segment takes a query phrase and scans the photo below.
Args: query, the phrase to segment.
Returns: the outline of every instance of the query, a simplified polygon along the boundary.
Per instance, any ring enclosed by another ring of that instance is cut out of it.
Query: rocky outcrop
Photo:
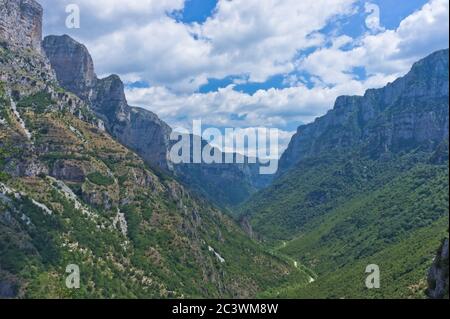
[[[121,143],[139,154],[149,165],[167,170],[172,169],[168,158],[170,127],[151,112],[143,109],[129,106],[125,96],[123,81],[115,74],[99,80],[95,74],[93,61],[86,47],[68,36],[62,36],[47,36],[43,42],[43,49],[56,73],[60,85],[67,90],[72,92],[89,104],[98,117],[104,122],[105,129]]]
[[[0,0],[0,80],[10,84],[11,89],[9,95],[15,100],[20,99],[19,88],[27,87],[29,91],[21,93],[24,95],[31,94],[35,92],[44,90],[49,91],[51,84],[56,83],[56,78],[47,59],[42,53],[41,40],[42,42],[42,19],[43,11],[41,6],[35,0]],[[20,73],[19,70],[26,71]]]
[[[64,160],[57,160],[53,166],[50,175],[56,178],[56,179],[73,182],[82,183],[85,181],[86,175],[84,171],[82,166],[78,163]],[[34,175],[37,176],[38,174]]]
[[[381,156],[386,153],[406,150],[418,147],[433,149],[448,137],[449,128],[448,124],[449,116],[448,100],[449,88],[449,50],[441,50],[416,63],[408,74],[383,88],[368,90],[364,96],[343,96],[338,98],[333,110],[313,123],[299,127],[287,150],[280,161],[281,173],[286,171],[304,158],[313,157],[330,150],[359,146],[364,146],[366,154],[374,156]]]
[[[43,48],[47,56],[50,58],[52,67],[56,73],[58,81],[62,87],[84,99],[88,99],[92,89],[96,86],[97,78],[94,72],[94,65],[91,57],[88,53],[87,48],[66,35],[64,36],[46,36],[42,44]]]
[[[430,298],[435,299],[440,299],[449,298],[449,240],[447,237],[444,241],[435,259],[432,267],[429,272],[428,281],[429,289],[427,290],[427,294]]]
[[[41,52],[42,30],[42,21],[43,9],[35,0],[0,0],[0,41],[9,43],[7,44],[14,48],[28,48],[38,52]]]
[[[151,166],[176,175],[184,182],[221,206],[236,205],[243,202],[257,189],[267,185],[271,180],[270,176],[263,176],[259,174],[259,166],[246,164],[242,165],[228,164],[189,164],[173,165],[169,159],[169,155],[171,143],[170,138],[171,128],[155,114],[145,109],[129,106],[124,91],[124,84],[117,75],[112,75],[102,79],[98,79],[95,74],[92,59],[86,47],[66,35],[46,37],[43,42],[43,48],[57,76],[59,82],[62,87],[74,93],[89,104],[97,116],[104,122],[106,130],[122,144],[136,152]]]

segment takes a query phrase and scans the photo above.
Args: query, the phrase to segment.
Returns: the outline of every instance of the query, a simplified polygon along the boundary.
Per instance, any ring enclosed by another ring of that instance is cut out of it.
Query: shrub
[[[111,177],[100,174],[102,173],[96,172],[94,173],[92,173],[87,176],[88,180],[93,183],[100,186],[109,186],[113,184],[114,184],[114,179]]]

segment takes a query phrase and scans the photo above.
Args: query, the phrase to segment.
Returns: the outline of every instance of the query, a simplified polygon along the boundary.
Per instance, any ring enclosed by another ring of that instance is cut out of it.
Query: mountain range
[[[47,38],[42,45],[49,55],[66,66],[69,76],[61,77],[60,69],[51,65],[43,49],[36,45],[41,36],[42,8],[33,0],[1,0],[0,5],[1,21],[0,76],[0,296],[26,298],[180,298],[192,297],[243,298],[253,297],[273,284],[293,279],[307,282],[309,276],[284,259],[274,256],[259,244],[249,239],[236,223],[207,202],[188,190],[169,174],[152,168],[150,164],[165,168],[164,135],[169,128],[152,113],[127,106],[121,81],[115,75],[99,81],[96,77],[86,54],[81,66],[61,55],[55,38]],[[71,264],[80,265],[81,290],[65,289],[66,267]],[[63,37],[67,47],[63,52],[76,57],[80,53],[78,45]],[[150,146],[140,157],[135,153],[145,146]],[[63,79],[76,78],[72,87]],[[49,43],[54,43],[53,57],[49,50]]]
[[[448,246],[449,50],[441,50],[415,63],[408,74],[383,88],[368,90],[364,96],[344,96],[338,98],[332,110],[312,123],[300,127],[281,158],[279,172],[274,176],[261,176],[256,164],[173,164],[169,157],[171,127],[147,109],[129,106],[125,94],[124,85],[119,76],[97,77],[92,59],[86,47],[67,35],[42,37],[42,8],[35,0],[0,0],[0,298],[242,298],[265,297],[288,298],[399,298],[448,297]],[[81,289],[70,290],[65,287],[66,267],[80,265]],[[381,273],[381,289],[367,289],[365,268],[377,264]]]
[[[384,273],[386,285],[370,295],[376,297],[411,297],[426,286],[425,274],[440,242],[448,229],[448,196],[449,72],[449,49],[436,52],[416,63],[408,74],[383,88],[369,91],[363,96],[345,96],[338,98],[333,109],[313,123],[300,127],[281,159],[279,175],[272,185],[252,197],[240,210],[241,218],[248,221],[253,231],[279,250],[314,270],[322,279],[304,289],[293,287],[281,293],[285,296],[348,297],[368,297],[363,279],[365,266],[376,263]],[[353,282],[362,283],[354,287]]]

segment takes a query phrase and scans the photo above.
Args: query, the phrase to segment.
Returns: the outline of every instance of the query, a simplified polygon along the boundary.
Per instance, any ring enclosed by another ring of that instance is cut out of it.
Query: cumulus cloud
[[[236,91],[233,84],[214,92],[187,94],[177,94],[164,87],[159,86],[147,88],[131,88],[127,90],[127,96],[134,104],[157,112],[167,122],[182,126],[187,124],[194,119],[200,119],[208,125],[220,127],[252,127],[257,126],[289,128],[293,122],[297,125],[312,121],[319,114],[323,114],[331,107],[338,96],[348,94],[363,94],[366,89],[386,82],[385,78],[379,79],[371,78],[370,81],[359,81],[353,80],[330,87],[320,85],[310,88],[302,84],[292,87],[281,89],[272,88],[267,90],[259,90],[253,94]]]
[[[403,20],[396,30],[387,30],[376,34],[368,33],[357,39],[348,40],[343,44],[352,43],[352,49],[342,49],[340,45],[324,46],[298,62],[298,68],[315,75],[324,83],[328,85],[334,85],[354,79],[358,76],[353,70],[357,68],[363,68],[368,78],[367,82],[378,82],[382,85],[386,84],[392,77],[396,78],[405,74],[410,68],[413,63],[436,50],[448,47],[449,27],[449,0],[432,0],[424,5],[422,9],[415,12]],[[341,38],[334,38],[334,42],[342,43]]]
[[[185,24],[176,21],[167,13],[182,9],[184,5],[183,0],[137,0],[124,2],[119,0],[92,1],[88,0],[62,0],[55,8],[49,5],[50,0],[43,0],[49,10],[48,16],[61,16],[61,7],[69,3],[79,4],[81,11],[81,29],[70,31],[86,43],[93,55],[100,73],[111,71],[125,75],[133,73],[155,85],[163,85],[177,91],[194,91],[210,78],[223,78],[230,75],[245,75],[249,81],[263,82],[269,77],[277,74],[288,73],[294,69],[293,60],[298,51],[322,44],[323,36],[317,31],[324,27],[333,17],[350,13],[356,0],[335,0],[331,2],[327,0],[264,0],[219,0],[213,15],[202,24]],[[49,31],[54,30],[55,20],[46,24]],[[60,15],[54,14],[59,9]]]
[[[286,142],[297,125],[310,122],[330,109],[337,96],[347,94],[363,94],[367,88],[380,87],[406,73],[414,62],[434,51],[448,46],[449,0],[432,0],[403,20],[396,29],[384,29],[380,21],[381,10],[370,2],[363,3],[357,0],[232,0],[219,0],[213,14],[202,23],[185,24],[175,19],[172,13],[183,9],[186,4],[184,0],[98,0],[41,0],[46,12],[45,29],[47,33],[68,33],[87,45],[93,56],[98,74],[118,73],[126,82],[146,81],[151,86],[147,88],[129,88],[126,93],[131,104],[146,107],[159,115],[170,124],[186,126],[194,119],[202,119],[208,126],[229,127],[278,127],[283,131]],[[333,26],[335,19],[350,18],[356,14],[366,18],[366,33],[352,37],[340,32],[325,32],[323,28]],[[260,90],[252,94],[237,91],[235,85],[250,82],[263,82],[276,75],[283,75],[285,88]],[[79,4],[81,11],[81,29],[68,30],[64,26],[66,4]],[[231,76],[235,79],[233,84],[209,93],[198,93],[198,89],[211,78],[222,79]]]

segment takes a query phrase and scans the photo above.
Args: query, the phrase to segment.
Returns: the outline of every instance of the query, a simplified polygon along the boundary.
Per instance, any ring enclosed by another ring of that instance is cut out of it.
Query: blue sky
[[[207,18],[211,16],[217,4],[217,0],[186,0],[183,9],[178,11],[179,15],[176,15],[178,20],[184,23],[189,23],[196,22],[201,23],[205,22]]]
[[[394,29],[398,27],[401,21],[427,3],[427,0],[416,0],[404,1],[400,5],[398,0],[379,0],[370,2],[377,5],[380,9],[380,24],[389,29]],[[185,2],[184,9],[175,13],[177,20],[186,23],[203,23],[206,19],[212,15],[217,4],[217,0],[189,0]],[[366,13],[362,11],[350,17],[346,17],[339,21],[335,21],[327,25],[323,30],[324,33],[336,32],[337,27],[339,33],[354,37],[358,37],[367,32],[367,26],[365,25]],[[283,75],[276,75],[264,82],[252,83],[248,83],[236,86],[236,90],[247,93],[252,94],[261,89],[266,90],[270,88],[284,88],[289,87],[289,83],[284,83],[284,79]],[[209,79],[208,83],[200,87],[197,91],[203,93],[217,91],[218,88],[233,84],[235,77],[230,76],[220,79]],[[354,72],[360,75],[360,79],[365,79],[365,73],[358,73],[359,69]],[[293,74],[300,74],[297,71]],[[308,76],[306,73],[302,76]]]
[[[93,57],[97,74],[101,77],[114,73],[120,75],[126,85],[129,103],[149,109],[173,126],[189,127],[193,119],[201,119],[207,127],[275,127],[280,129],[284,147],[299,125],[311,122],[331,109],[337,96],[363,94],[367,89],[381,87],[406,73],[414,62],[437,50],[448,47],[449,0],[246,0],[58,0],[40,0],[45,10],[44,30],[46,34],[68,34],[87,46]],[[66,16],[65,5],[73,3],[79,5],[81,22],[80,29],[68,29],[65,25]]]

